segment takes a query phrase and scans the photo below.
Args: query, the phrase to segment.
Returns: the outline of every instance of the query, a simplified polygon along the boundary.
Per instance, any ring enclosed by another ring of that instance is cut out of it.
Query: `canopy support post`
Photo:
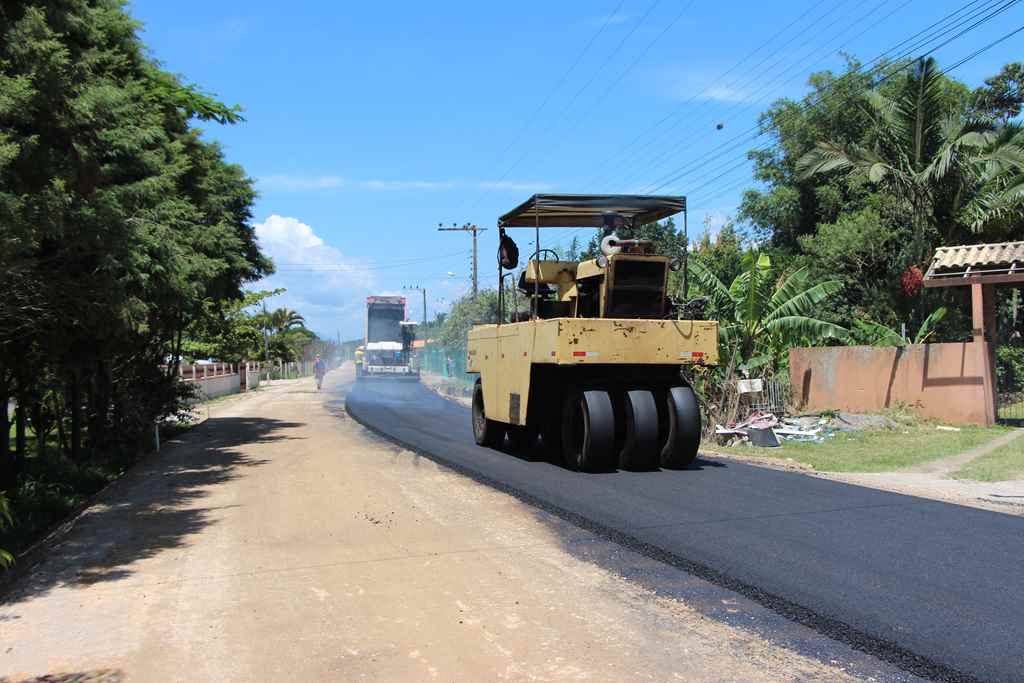
[[[534,201],[535,227],[535,262],[537,265],[535,268],[535,278],[534,293],[532,309],[532,319],[536,321],[539,307],[539,278],[540,274],[539,261],[540,257],[539,228],[539,208],[537,200],[535,196]],[[528,262],[527,269],[530,266]]]
[[[683,226],[684,236],[683,273],[683,287],[682,296],[684,304],[688,302],[688,257],[689,253],[688,230],[688,207],[684,204],[683,214],[684,228]]]
[[[500,237],[499,240],[498,265],[498,316],[497,325],[501,324],[504,316],[503,285],[503,270],[501,256],[502,242]],[[503,232],[499,224],[499,226],[499,233]]]

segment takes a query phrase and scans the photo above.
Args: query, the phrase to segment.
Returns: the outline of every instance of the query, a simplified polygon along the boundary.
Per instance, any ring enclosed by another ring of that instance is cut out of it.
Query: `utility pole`
[[[403,286],[403,290],[421,291],[422,295],[422,303],[423,309],[422,325],[426,326],[427,322],[427,289],[417,286]]]
[[[458,228],[454,222],[451,227],[444,227],[440,222],[438,225],[438,231],[449,231],[472,232],[472,291],[474,299],[477,295],[478,291],[478,280],[477,233],[488,230],[485,228],[479,228],[474,224],[466,223]]]

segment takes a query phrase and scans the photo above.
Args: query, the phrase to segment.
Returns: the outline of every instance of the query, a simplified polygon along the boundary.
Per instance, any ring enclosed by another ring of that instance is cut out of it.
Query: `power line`
[[[581,94],[596,80],[597,76],[601,74],[609,63],[621,50],[628,40],[645,21],[660,2],[660,0],[653,0],[653,1],[643,16],[622,39],[612,52],[607,56],[600,66],[583,86],[577,90],[563,111],[563,116],[567,114]],[[523,152],[512,164],[503,175],[502,179],[505,177],[525,159],[533,150],[528,147]]]
[[[864,65],[877,64],[876,69],[880,68],[889,55],[909,43],[914,43],[903,52],[906,56],[925,45],[939,35],[950,30],[954,25],[963,25],[1004,0],[991,0],[986,7],[980,9],[970,16],[959,20],[950,26],[945,27],[918,40],[920,36],[927,33],[937,26],[950,20],[982,0],[972,0],[972,1],[928,26],[915,34],[891,47],[877,57],[865,63]],[[687,138],[684,137],[681,141],[665,150],[653,160],[656,168],[660,161],[667,158],[679,150],[686,144]],[[855,36],[848,38],[847,42],[857,39],[904,7],[908,3],[904,3],[867,27]],[[776,79],[764,85],[745,99],[762,95],[770,91],[778,81],[778,76]],[[723,143],[704,154],[701,158],[709,157],[714,152],[733,141],[748,134],[749,130]],[[649,170],[651,161],[644,164],[637,164],[636,168],[644,167]],[[728,122],[734,120],[735,116],[724,120]],[[759,126],[753,126],[751,131],[758,130]],[[804,63],[797,68],[803,69]],[[675,171],[666,174],[671,175]]]
[[[539,106],[531,113],[526,122],[503,150],[499,153],[496,166],[500,161],[521,139],[536,118],[566,81],[568,77],[575,69],[599,37],[606,29],[622,7],[626,0],[619,0],[613,11],[607,15],[599,28],[590,38],[568,68],[549,91]],[[474,204],[476,200],[462,204],[461,211],[467,209]],[[512,169],[508,169],[496,182],[501,182]]]
[[[705,159],[716,157],[713,153],[732,143],[736,143],[721,153],[726,152],[767,133],[774,129],[775,125],[763,128],[758,124],[711,150],[700,157],[654,182],[645,189],[646,192],[656,192],[690,174],[697,163]],[[1022,0],[1010,0],[988,14],[937,45],[932,47],[917,57],[919,59],[926,57],[1014,6]],[[891,70],[871,87],[876,87],[908,68],[914,62],[910,61]],[[799,105],[799,109],[807,111],[837,95],[834,90],[823,95],[817,101]],[[866,75],[873,75],[872,71],[879,72],[890,64],[882,63],[870,70]],[[937,36],[930,36],[927,40],[941,37],[958,27],[954,26],[946,29]]]
[[[784,45],[772,52],[748,69],[745,73],[723,85],[720,81],[729,73],[735,70],[746,58],[735,65],[724,74],[714,79],[699,93],[686,100],[684,104],[691,103],[717,89],[729,89],[735,87],[751,73],[756,71],[775,56],[783,55],[778,59],[772,62],[767,71],[775,68],[784,56],[783,50],[790,44],[798,40],[816,25],[842,7],[843,2],[837,2],[812,21]],[[654,145],[662,138],[680,125],[692,119],[696,112],[709,105],[710,99],[706,99],[694,109],[689,109],[684,113],[681,109],[672,113],[664,119],[681,117],[678,121],[643,145],[633,156],[639,155]],[[814,6],[780,32],[775,34],[777,36],[821,5]],[[830,28],[842,20],[839,18],[821,30]],[[769,44],[775,37],[762,44],[762,46]],[[598,181],[594,179],[591,184]]]
[[[792,21],[737,62],[727,70],[715,77],[710,85],[706,86],[703,90],[684,101],[679,105],[679,109],[708,93],[716,82],[724,78],[734,71],[748,59],[759,52],[790,28],[828,0],[819,0]],[[598,166],[602,166],[621,157],[623,152],[632,147],[649,133],[659,128],[662,124],[678,115],[679,111],[672,111],[643,131],[628,143],[620,148],[614,153],[603,160]],[[595,180],[593,178],[586,184],[590,185],[594,184]]]
[[[941,39],[967,24],[967,26],[918,57],[919,59],[931,54],[1007,10],[1020,0],[1013,0],[997,7],[1000,2],[992,2],[966,17],[953,22],[937,31],[931,31],[936,27],[956,17],[974,5],[980,0],[974,0],[897,44],[872,61],[879,63],[867,73],[879,72],[887,65],[882,63],[884,58],[902,46],[912,43],[905,55],[937,39]],[[724,163],[710,172],[714,173],[725,167],[725,169],[687,192],[690,197],[698,196],[701,189],[728,175],[750,162],[745,152],[742,160],[726,168]],[[694,171],[675,174],[665,182],[644,190],[648,192],[656,192]],[[1016,31],[1003,37],[959,62],[943,72],[949,71],[994,45],[1006,40],[1015,35]],[[909,67],[913,62],[893,69],[871,87],[876,87]],[[771,129],[759,130],[761,126],[756,126],[749,132],[758,131],[756,135],[745,137],[729,149],[742,145],[759,137]],[[814,102],[803,105],[801,109],[808,110],[823,103],[837,94],[834,90],[819,98]],[[720,145],[688,165],[695,168],[697,161],[709,157],[723,146]],[[752,151],[765,151],[773,147],[775,143],[770,143]],[[745,178],[728,189],[730,191],[749,181]],[[719,192],[711,198],[715,198],[727,192]],[[740,135],[725,144],[744,136],[742,132]],[[559,240],[564,239],[565,234],[557,236]],[[922,34],[927,34],[923,39],[917,40]],[[988,11],[987,16],[978,17]],[[705,164],[701,170],[707,169]]]
[[[437,231],[446,231],[471,232],[472,236],[472,276],[473,296],[476,297],[478,290],[478,281],[477,277],[478,271],[478,251],[477,236],[479,232],[487,231],[487,228],[479,228],[474,224],[466,223],[460,227],[456,227],[454,223],[451,227],[445,227],[439,222]]]
[[[681,172],[679,168],[655,182],[660,183],[650,191],[656,191],[694,172],[697,163],[708,158],[714,158],[714,152],[720,150],[723,146],[735,142],[727,148],[722,150],[721,156],[727,152],[743,146],[770,131],[774,126],[762,130],[760,125],[755,125],[746,131],[706,153],[687,166],[692,170]],[[1013,0],[964,29],[949,39],[920,55],[916,59],[922,58],[931,54],[1012,6],[1021,0]],[[965,23],[978,17],[977,13],[971,16],[961,20],[957,23],[929,35],[909,48],[897,61],[909,58],[911,52],[922,47],[932,40],[942,37]],[[868,71],[866,75],[877,75],[873,72],[881,73],[884,68],[891,65],[887,62],[883,62],[884,55],[888,54],[891,50],[874,60],[878,64]],[[820,97],[817,101],[800,106],[801,109],[808,110],[836,96],[835,90]],[[872,86],[876,87],[910,66],[914,62],[909,62],[891,71]],[[1000,1],[998,0],[980,11],[985,12]],[[760,147],[760,151],[770,148],[772,144]],[[660,182],[667,178],[668,182]],[[748,152],[743,152],[745,158]]]
[[[344,271],[356,271],[379,270],[398,268],[425,262],[436,262],[438,259],[457,256],[465,256],[471,254],[470,249],[456,252],[425,257],[398,262],[365,266],[355,266],[343,263],[297,263],[281,264],[275,272],[302,270],[334,269]]]
[[[767,41],[763,43],[746,57],[727,71],[727,73],[732,71],[748,58],[770,43],[778,36],[782,34],[791,27],[797,24],[805,17],[814,12],[823,3],[818,3],[802,14],[795,20],[791,22]],[[792,42],[810,30],[816,25],[834,13],[844,3],[838,3],[814,19],[788,42]],[[704,91],[690,99],[695,99],[705,93],[717,87],[733,88],[740,80],[735,79],[721,87],[715,80],[706,87]],[[880,0],[882,1],[857,21],[850,25],[851,27],[864,20],[886,4],[887,0]],[[776,55],[784,53],[781,47],[765,57],[751,68],[755,69],[759,67]],[[687,116],[681,119],[664,132],[668,132],[682,124],[694,118],[694,112],[690,111]],[[567,235],[575,231],[575,229],[571,229],[567,231],[561,231],[554,236],[557,241],[565,239]],[[840,16],[829,24],[822,30],[827,30],[838,23],[844,18]],[[657,142],[660,136],[658,136],[638,150],[638,154],[655,142]],[[912,0],[906,0],[902,5],[888,14],[890,16],[910,2]],[[780,63],[781,57],[773,62],[768,70],[774,69]],[[656,157],[655,161],[665,158],[669,152],[663,152]],[[644,169],[649,168],[649,164],[637,164],[636,168]],[[820,48],[820,45],[804,55],[812,55],[812,53]],[[855,39],[871,28],[871,26],[863,32],[850,40]],[[846,31],[839,33],[840,39]],[[707,106],[707,102],[705,102],[697,108],[701,106]],[[674,113],[669,117],[678,115]],[[877,25],[881,20],[872,25]],[[631,175],[636,176],[635,171]],[[771,87],[771,82],[767,87]],[[743,99],[749,99],[749,96]],[[733,108],[740,105],[734,105]]]
[[[940,74],[946,75],[999,44],[1024,31],[1024,25],[1015,29],[964,57],[947,68],[940,71]],[[709,202],[733,191],[739,187],[750,183],[750,179],[742,178],[739,182],[731,184],[730,186],[707,197],[703,197],[700,201]],[[710,183],[705,183],[702,187]]]
[[[782,69],[773,76],[767,75],[781,63],[781,58],[775,61],[764,75],[754,75],[753,82],[760,84],[753,91],[744,95],[736,102],[725,108],[722,113],[741,109],[745,110],[763,96],[774,91],[781,86],[801,76],[814,64],[818,64],[825,58],[866,33],[908,5],[913,0],[906,0],[884,16],[878,19],[856,35],[847,37],[848,33],[861,23],[889,4],[888,0],[882,0],[857,19],[849,23],[835,36],[801,54],[796,63]],[[651,160],[644,164],[637,164],[634,171],[624,182],[630,182],[640,173],[663,165],[671,161],[672,155],[685,145],[689,136],[682,133],[693,132],[693,125],[679,134],[682,139],[679,143],[665,147]],[[696,122],[698,107],[689,116],[680,120],[673,128],[685,123]],[[822,30],[827,30],[843,21],[843,17],[838,17]],[[720,123],[727,123],[736,119],[735,115],[731,117],[720,119]],[[735,87],[735,83],[724,87]],[[824,49],[824,55],[817,54]]]
[[[694,4],[695,0],[690,0],[676,16],[672,21],[665,25],[660,33],[644,47],[634,60],[609,85],[597,99],[598,104],[605,99],[610,93],[633,68],[637,65],[656,43],[662,39],[685,15]],[[575,128],[586,116],[589,110],[584,110],[584,114],[570,125],[569,129]]]

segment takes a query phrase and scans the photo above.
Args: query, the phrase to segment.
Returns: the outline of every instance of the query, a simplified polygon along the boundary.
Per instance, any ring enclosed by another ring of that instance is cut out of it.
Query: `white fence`
[[[179,366],[179,377],[182,381],[193,382],[197,385],[204,400],[230,394],[238,393],[256,388],[260,382],[260,363],[248,362],[240,364],[223,363],[183,364]]]

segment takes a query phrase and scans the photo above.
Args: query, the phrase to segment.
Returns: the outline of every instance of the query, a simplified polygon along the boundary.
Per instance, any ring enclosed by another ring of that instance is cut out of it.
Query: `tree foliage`
[[[903,324],[916,330],[936,308],[947,306],[949,313],[940,324],[940,333],[959,339],[970,332],[964,315],[963,292],[905,289],[911,267],[924,270],[936,246],[1017,239],[1024,233],[1024,181],[1021,128],[1012,118],[1019,112],[1019,64],[1010,64],[975,92],[941,72],[933,60],[889,65],[866,74],[852,58],[843,74],[824,72],[811,76],[808,96],[802,101],[777,100],[760,119],[778,144],[768,149],[751,152],[755,178],[764,188],[745,192],[738,218],[761,248],[791,260],[794,266],[807,265],[814,279],[835,279],[843,283],[843,294],[824,309],[822,317],[849,328],[857,320],[871,320],[894,329]]]
[[[1007,123],[1019,116],[1024,105],[1024,62],[1014,62],[1004,66],[1000,73],[985,80],[985,85],[976,89],[972,96],[972,109],[976,115]]]
[[[255,190],[242,168],[227,162],[218,144],[206,141],[192,123],[194,119],[227,123],[242,121],[240,111],[159,68],[138,38],[138,27],[117,0],[9,0],[0,7],[0,290],[0,406],[14,399],[18,406],[14,467],[4,466],[0,489],[17,492],[28,421],[57,425],[64,454],[77,463],[121,448],[134,451],[155,420],[176,411],[180,395],[174,372],[195,332],[238,315],[245,285],[273,271],[271,262],[259,250],[250,222]],[[252,340],[225,336],[218,352],[239,353]],[[0,457],[9,458],[7,410],[0,421]]]

